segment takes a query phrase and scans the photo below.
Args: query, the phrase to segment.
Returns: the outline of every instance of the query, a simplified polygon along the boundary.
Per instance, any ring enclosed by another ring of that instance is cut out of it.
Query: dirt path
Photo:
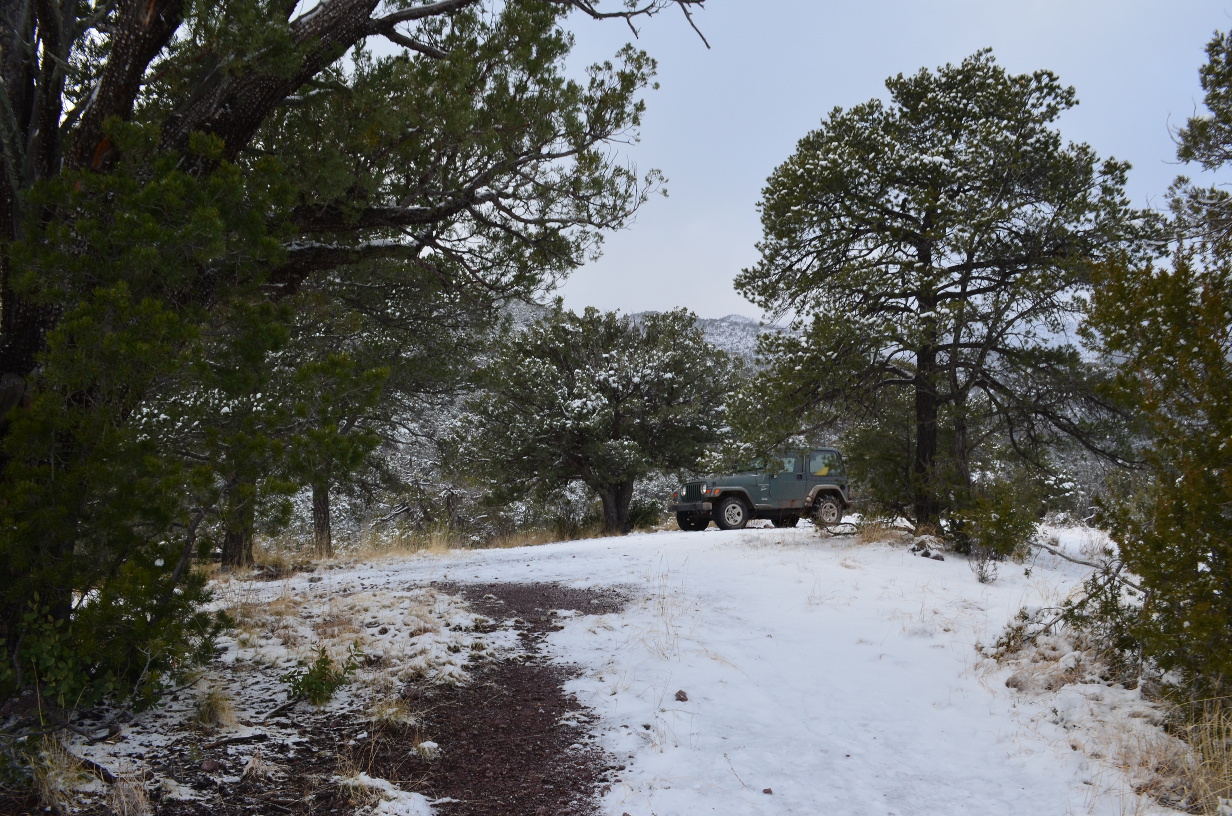
[[[345,716],[322,714],[301,705],[270,720],[268,729],[241,740],[203,742],[198,734],[174,735],[157,755],[144,756],[142,764],[152,773],[151,788],[163,779],[196,792],[193,800],[154,797],[155,812],[161,816],[231,816],[241,814],[348,815],[376,804],[380,797],[370,792],[343,788],[336,779],[362,772],[429,798],[439,816],[589,816],[595,813],[598,794],[623,770],[595,744],[587,729],[595,718],[563,689],[574,669],[548,661],[539,648],[549,632],[557,630],[554,609],[593,614],[618,612],[628,599],[618,592],[579,590],[549,583],[491,584],[433,584],[439,592],[463,596],[475,611],[490,619],[492,629],[508,625],[517,630],[521,652],[479,659],[468,666],[473,681],[462,686],[408,684],[401,695],[420,716],[414,725],[381,725]],[[0,794],[0,816],[31,813],[31,799]],[[235,746],[242,743],[246,755],[258,754],[268,774],[259,765],[246,776]],[[100,802],[75,812],[92,816],[110,811]],[[439,756],[427,757],[419,746],[428,739],[439,747]]]

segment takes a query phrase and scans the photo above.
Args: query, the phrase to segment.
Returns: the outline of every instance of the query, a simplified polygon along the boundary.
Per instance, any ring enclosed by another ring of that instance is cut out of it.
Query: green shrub
[[[629,513],[629,522],[634,529],[645,529],[653,527],[662,522],[664,515],[663,503],[660,501],[635,499],[631,505]]]
[[[1041,499],[1038,488],[1030,479],[1010,477],[983,483],[975,488],[971,499],[965,508],[953,514],[951,531],[960,552],[973,552],[982,551],[995,560],[1024,556],[1037,532],[1041,507]]]
[[[348,652],[347,659],[340,665],[329,655],[324,646],[318,647],[317,656],[309,665],[301,661],[299,667],[283,675],[280,679],[289,685],[291,698],[305,699],[313,705],[319,707],[328,702],[339,688],[347,683],[351,674],[358,668],[361,655],[353,644]]]

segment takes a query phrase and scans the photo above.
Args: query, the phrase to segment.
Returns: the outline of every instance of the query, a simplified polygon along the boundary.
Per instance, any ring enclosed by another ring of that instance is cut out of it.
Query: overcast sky
[[[764,181],[829,110],[885,96],[885,78],[960,61],[982,47],[992,47],[997,60],[1014,74],[1047,68],[1076,89],[1080,104],[1059,122],[1063,137],[1132,163],[1129,192],[1136,206],[1162,206],[1162,195],[1178,172],[1197,173],[1176,165],[1171,130],[1198,109],[1201,93],[1197,75],[1211,33],[1232,27],[1232,2],[1201,0],[1033,0],[1011,3],[994,0],[868,0],[861,2],[806,0],[710,0],[694,17],[712,47],[708,51],[678,11],[641,22],[639,44],[658,60],[660,89],[650,93],[641,142],[621,150],[625,158],[643,171],[656,167],[668,176],[669,198],[652,197],[629,229],[607,237],[603,258],[576,271],[560,292],[569,308],[591,306],[628,313],[686,306],[702,317],[760,314],[731,288],[734,274],[755,262],[761,230],[756,207]],[[574,17],[578,59],[591,62],[610,57],[632,35],[621,23],[589,21]]]

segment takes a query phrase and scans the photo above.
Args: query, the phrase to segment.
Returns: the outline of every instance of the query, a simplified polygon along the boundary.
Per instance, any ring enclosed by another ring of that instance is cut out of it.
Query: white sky
[[[1012,4],[993,0],[875,0],[859,3],[812,0],[711,0],[694,16],[712,46],[708,51],[677,11],[641,23],[639,44],[658,60],[660,91],[650,92],[641,142],[621,151],[639,169],[659,168],[668,176],[669,197],[648,201],[631,228],[607,238],[603,259],[576,271],[561,291],[569,308],[595,307],[632,312],[687,306],[704,318],[736,313],[758,317],[757,309],[734,292],[731,282],[738,270],[754,263],[761,230],[755,206],[766,178],[830,109],[885,96],[884,78],[959,61],[982,47],[991,46],[999,62],[1015,74],[1048,68],[1077,90],[1080,105],[1062,117],[1060,128],[1066,140],[1091,144],[1101,157],[1113,156],[1132,162],[1129,191],[1135,206],[1160,206],[1169,183],[1180,172],[1170,131],[1194,112],[1202,97],[1197,75],[1211,33],[1232,27],[1232,0],[1031,0]],[[617,21],[598,23],[574,17],[578,57],[587,63],[610,57],[632,35]]]

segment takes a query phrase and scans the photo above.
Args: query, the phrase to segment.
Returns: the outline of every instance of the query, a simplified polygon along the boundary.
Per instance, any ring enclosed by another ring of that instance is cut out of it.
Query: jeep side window
[[[782,473],[795,473],[797,469],[796,458],[795,456],[780,456],[782,466],[779,472]]]
[[[809,473],[814,476],[822,476],[841,477],[843,473],[843,467],[841,457],[834,451],[815,451],[810,454]]]

